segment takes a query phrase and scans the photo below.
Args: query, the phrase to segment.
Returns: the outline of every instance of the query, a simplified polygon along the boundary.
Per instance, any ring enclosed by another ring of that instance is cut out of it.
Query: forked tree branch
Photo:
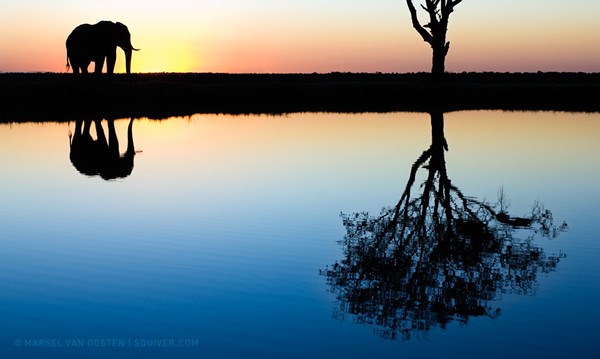
[[[407,4],[409,8],[410,13],[413,26],[417,32],[421,35],[424,41],[429,43],[432,44],[433,42],[433,36],[422,26],[421,25],[418,19],[416,9],[413,4],[411,0],[407,0]],[[430,1],[431,0],[428,0],[428,5]],[[424,8],[427,10],[425,7]]]
[[[455,6],[462,2],[462,0],[442,0],[441,10],[442,14],[442,17],[444,17],[447,19],[450,14],[453,10]]]
[[[422,5],[421,5],[423,9],[427,12],[428,12],[430,19],[430,26],[438,22],[438,16],[437,4],[438,6],[440,0],[426,0],[426,7]],[[429,26],[424,26],[427,27]]]

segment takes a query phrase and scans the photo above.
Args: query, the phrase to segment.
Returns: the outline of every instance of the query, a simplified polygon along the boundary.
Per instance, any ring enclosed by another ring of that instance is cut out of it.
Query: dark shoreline
[[[239,74],[183,73],[135,74],[130,83],[125,75],[115,75],[111,82],[105,77],[84,82],[76,80],[72,74],[56,73],[2,73],[0,77],[0,123],[36,121],[70,121],[83,118],[104,117],[145,117],[157,119],[173,116],[184,116],[199,113],[227,113],[231,114],[313,112],[372,112],[413,111],[417,112],[491,109],[500,110],[600,112],[600,73],[473,73],[447,74],[443,83],[434,83],[428,73],[405,74],[355,73],[305,74]]]

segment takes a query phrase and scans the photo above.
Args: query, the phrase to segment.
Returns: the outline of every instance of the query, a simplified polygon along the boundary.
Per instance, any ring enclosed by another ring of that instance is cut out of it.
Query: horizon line
[[[430,71],[410,72],[382,72],[378,71],[372,72],[333,71],[329,72],[173,72],[164,71],[160,72],[134,72],[130,73],[142,75],[147,74],[203,74],[226,75],[330,75],[334,74],[365,75],[431,75]],[[473,74],[600,74],[600,72],[570,71],[539,71],[534,72],[528,71],[523,72],[497,71],[466,71],[456,72],[446,71],[445,73],[450,75]],[[70,72],[36,71],[0,71],[0,74],[73,74]],[[114,75],[126,75],[126,72],[115,72]],[[93,76],[94,72],[88,75]],[[106,73],[101,74],[106,75]]]

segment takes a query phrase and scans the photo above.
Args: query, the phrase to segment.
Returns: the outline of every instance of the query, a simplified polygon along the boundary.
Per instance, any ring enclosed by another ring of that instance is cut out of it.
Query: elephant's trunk
[[[132,55],[132,51],[139,51],[139,49],[135,49],[131,44],[131,42],[129,42],[128,46],[124,48],[123,49],[125,53],[126,59],[126,73],[130,75],[131,73],[131,65]]]

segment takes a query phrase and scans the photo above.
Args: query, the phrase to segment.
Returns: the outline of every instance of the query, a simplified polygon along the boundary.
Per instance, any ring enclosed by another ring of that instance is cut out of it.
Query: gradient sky
[[[127,25],[132,35],[133,46],[142,50],[133,55],[132,72],[227,72],[242,73],[377,72],[407,72],[430,71],[431,49],[412,28],[405,0],[173,0],[167,1],[145,0],[74,0],[51,1],[33,0],[4,0],[0,6],[0,71],[9,72],[47,71],[64,73],[66,62],[65,40],[73,28],[83,23],[93,24],[101,20],[119,21]],[[533,72],[538,71],[600,72],[600,0],[464,0],[451,15],[448,38],[452,45],[446,62],[447,72],[471,71]],[[119,50],[116,72],[124,72],[123,53]],[[426,18],[424,11],[419,10],[423,25]]]

